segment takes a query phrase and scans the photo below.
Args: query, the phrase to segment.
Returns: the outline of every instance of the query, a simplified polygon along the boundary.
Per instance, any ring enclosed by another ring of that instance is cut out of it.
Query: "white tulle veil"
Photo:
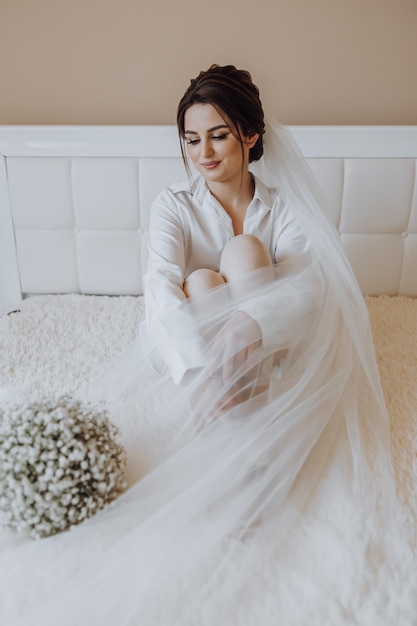
[[[376,365],[367,312],[358,286],[338,240],[338,233],[323,215],[322,201],[305,161],[287,130],[269,121],[265,136],[265,154],[252,170],[269,186],[277,187],[312,244],[309,259],[299,262],[284,261],[275,267],[275,280],[254,280],[243,300],[221,288],[201,302],[184,305],[194,324],[186,331],[206,338],[206,365],[190,375],[177,387],[165,376],[154,371],[141,354],[140,341],[83,394],[92,399],[106,398],[117,423],[134,419],[138,404],[148,406],[148,421],[164,418],[171,426],[172,440],[136,483],[108,509],[68,532],[37,542],[23,542],[1,555],[0,584],[4,595],[2,624],[55,625],[108,625],[153,624],[152,611],[172,584],[183,585],[187,594],[187,577],[196,575],[202,562],[211,575],[201,574],[199,593],[208,594],[216,580],[223,579],[236,594],[247,573],[244,567],[230,568],[233,554],[266,530],[284,543],[287,533],[310,506],[323,478],[333,472],[343,490],[369,515],[392,510],[395,501],[393,472],[390,457],[389,426]],[[219,368],[219,358],[213,349],[217,327],[248,302],[274,302],[274,308],[265,311],[267,340],[238,372],[214,389],[206,384]],[[277,362],[265,385],[265,367],[274,357]],[[235,394],[239,401],[228,406],[224,398]],[[139,454],[132,441],[127,448],[131,455]]]

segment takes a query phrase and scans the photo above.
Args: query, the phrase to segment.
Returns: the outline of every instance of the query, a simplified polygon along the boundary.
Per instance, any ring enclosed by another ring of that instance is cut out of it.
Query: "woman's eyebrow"
[[[221,124],[223,125],[218,125],[211,128],[207,130],[207,133],[209,133],[222,128],[226,128],[229,129],[229,126],[224,124],[225,125]],[[184,134],[191,134],[196,135],[199,134],[195,131],[190,130],[186,130],[185,129]]]

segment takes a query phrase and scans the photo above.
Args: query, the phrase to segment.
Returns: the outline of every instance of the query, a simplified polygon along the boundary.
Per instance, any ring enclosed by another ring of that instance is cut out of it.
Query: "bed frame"
[[[67,127],[0,126],[0,315],[18,307],[23,297],[33,294],[73,293],[118,295],[142,293],[142,277],[146,263],[147,234],[151,201],[162,188],[185,177],[176,130],[173,126]],[[364,294],[417,295],[417,126],[357,127],[291,127],[318,180],[329,206],[329,216],[335,224]]]

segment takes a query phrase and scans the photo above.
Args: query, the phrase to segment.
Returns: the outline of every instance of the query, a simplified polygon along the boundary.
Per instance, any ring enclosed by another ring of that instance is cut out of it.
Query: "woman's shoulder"
[[[205,181],[200,179],[203,177],[195,177],[197,178],[192,178],[173,183],[166,187],[157,195],[155,200],[169,200],[167,199],[175,200],[175,198],[180,198],[184,196],[192,197],[197,193],[201,185]]]
[[[255,194],[268,208],[273,209],[282,209],[285,203],[279,187],[270,187],[265,184],[259,176],[253,175],[255,183]]]
[[[155,201],[173,198],[179,194],[190,193],[190,183],[186,180],[173,183],[161,190],[157,196],[156,195]]]
[[[202,176],[174,183],[163,189],[156,197],[153,202],[153,208],[158,207],[165,207],[174,209],[182,207],[189,209],[202,203],[205,192],[204,179],[201,180]]]

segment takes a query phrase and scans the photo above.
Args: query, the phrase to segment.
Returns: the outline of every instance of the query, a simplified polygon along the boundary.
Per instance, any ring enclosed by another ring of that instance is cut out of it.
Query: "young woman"
[[[138,346],[131,353],[145,349],[158,373],[143,362],[143,356],[123,362],[120,379],[133,381],[122,393],[114,377],[103,384],[120,394],[113,407],[125,420],[127,411],[135,412],[135,394],[147,395],[147,375],[153,382],[147,425],[165,417],[174,436],[162,461],[107,510],[73,530],[36,545],[21,548],[17,558],[12,549],[2,557],[0,583],[9,606],[14,606],[21,619],[3,623],[64,625],[99,623],[103,626],[166,623],[157,614],[174,589],[185,589],[181,604],[188,615],[208,596],[238,603],[250,592],[251,555],[258,544],[240,551],[250,530],[279,559],[282,541],[311,504],[326,516],[334,500],[361,532],[378,514],[385,539],[398,530],[387,526],[386,512],[398,511],[389,451],[389,427],[376,365],[365,304],[334,229],[324,218],[316,191],[303,160],[284,128],[265,122],[259,94],[248,73],[231,66],[212,66],[192,81],[178,107],[178,126],[183,149],[197,172],[161,193],[152,206],[148,268],[145,284],[146,318]],[[23,592],[36,580],[40,586],[31,597]],[[306,531],[291,541],[309,546]],[[330,500],[317,490],[325,479]],[[198,611],[190,620],[179,623],[201,623]],[[364,552],[374,552],[368,541],[362,541]],[[231,623],[214,615],[210,623]],[[326,545],[323,532],[314,547]]]
[[[177,384],[188,373],[202,368],[213,358],[217,366],[210,365],[210,393],[217,397],[219,407],[227,408],[252,395],[267,390],[272,363],[271,345],[276,338],[275,361],[284,355],[297,325],[294,315],[305,323],[305,315],[311,310],[313,281],[299,291],[296,312],[293,299],[285,305],[292,318],[277,314],[277,297],[273,291],[262,293],[260,287],[275,280],[275,264],[285,262],[307,267],[311,264],[309,239],[301,230],[291,209],[276,189],[271,189],[249,171],[249,164],[261,158],[263,153],[264,115],[258,91],[249,73],[231,66],[221,67],[214,65],[191,82],[178,107],[177,120],[189,180],[165,190],[154,202],[151,212],[148,270],[145,281],[146,313],[146,329],[155,350],[152,359],[163,371],[166,367]],[[199,318],[217,309],[222,302],[222,312],[216,311],[219,318],[211,323],[212,333],[204,332]],[[185,311],[184,299],[192,300],[193,315]],[[185,152],[195,169],[196,174],[191,174]],[[268,355],[262,355],[261,347],[269,345]],[[232,378],[234,383],[222,389],[223,383]],[[189,332],[184,338],[184,325]],[[205,297],[213,290],[212,298]]]

